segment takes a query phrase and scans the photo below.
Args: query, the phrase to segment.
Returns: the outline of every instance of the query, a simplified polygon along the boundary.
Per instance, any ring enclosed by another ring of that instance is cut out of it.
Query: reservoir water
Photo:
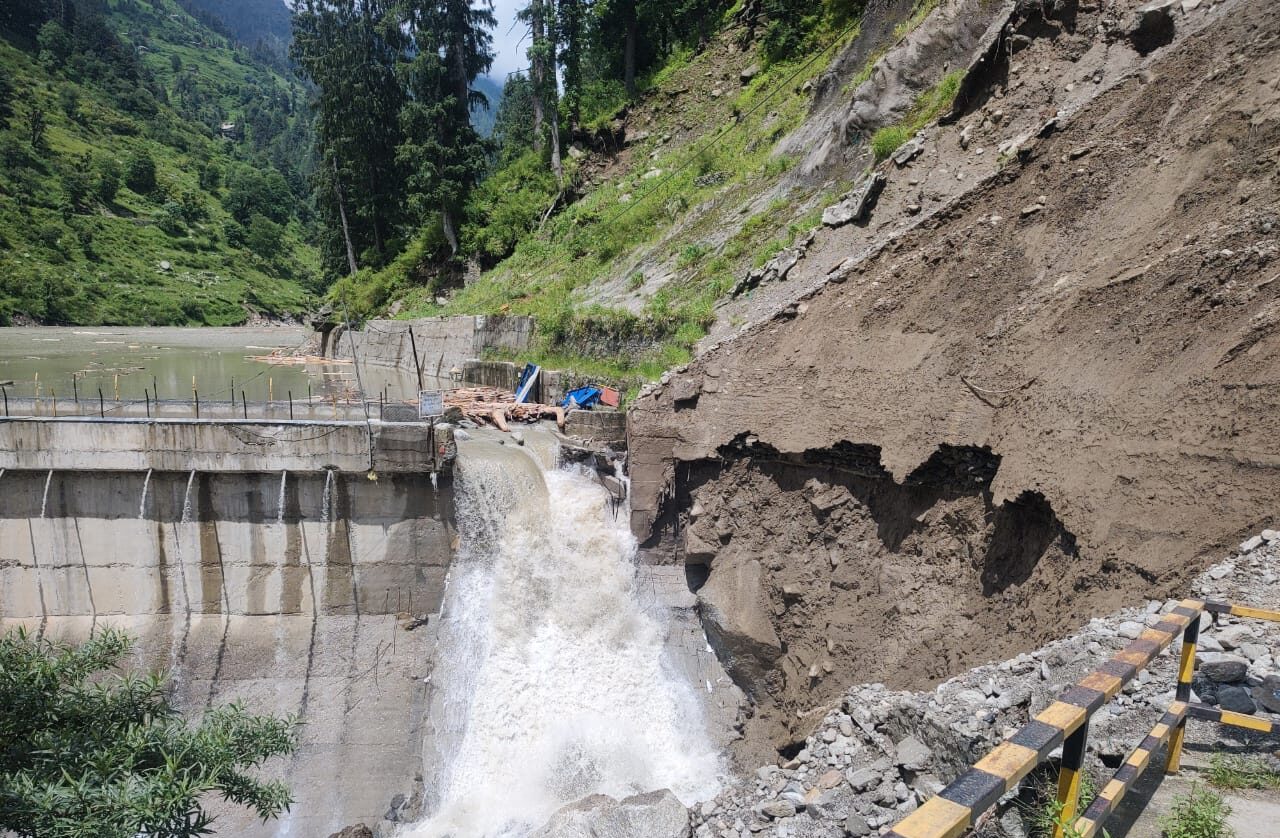
[[[310,391],[323,396],[354,396],[358,389],[355,366],[349,363],[319,362],[297,363],[297,359],[277,358],[275,363],[267,360],[273,353],[291,353],[306,344],[311,331],[302,327],[211,328],[149,327],[0,327],[0,382],[10,397],[49,397],[52,392],[64,400],[76,393],[83,399],[96,399],[99,387],[107,399],[143,400],[146,393],[167,400],[191,399],[193,376],[203,401],[230,401],[233,381],[238,401],[243,393],[251,403],[266,400],[269,395],[281,401],[290,393],[300,401]],[[359,380],[369,398],[376,400],[382,392],[390,399],[409,400],[417,394],[413,377],[399,370],[361,365]]]

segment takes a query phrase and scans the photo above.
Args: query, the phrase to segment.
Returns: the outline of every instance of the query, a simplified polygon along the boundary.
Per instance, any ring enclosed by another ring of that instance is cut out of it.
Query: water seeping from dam
[[[636,590],[636,544],[623,516],[614,516],[608,492],[581,466],[557,468],[555,447],[530,434],[527,445],[501,444],[489,437],[460,442],[455,474],[456,510],[460,541],[443,602],[429,719],[434,726],[425,743],[427,818],[403,834],[420,838],[466,835],[476,838],[521,838],[542,826],[561,807],[594,793],[620,798],[667,787],[688,805],[716,794],[723,768],[692,684],[664,657],[663,628],[644,608]]]

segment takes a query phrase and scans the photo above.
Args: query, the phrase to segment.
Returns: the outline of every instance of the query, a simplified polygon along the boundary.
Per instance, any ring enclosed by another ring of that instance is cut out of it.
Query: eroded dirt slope
[[[842,685],[875,677],[911,686],[1041,641],[1121,604],[1173,592],[1239,535],[1275,523],[1280,484],[1280,134],[1280,20],[1267,0],[1222,3],[1212,24],[1148,56],[1140,66],[1039,138],[1026,142],[991,179],[877,249],[840,252],[841,230],[820,235],[796,275],[818,278],[817,289],[712,350],[641,397],[632,414],[633,527],[639,535],[709,567],[703,609],[726,654],[747,660],[738,672],[758,699],[761,731],[776,747],[805,729],[804,713]],[[940,451],[966,451],[976,464],[989,452],[992,475],[976,473],[969,488],[953,467],[939,486],[912,488],[908,478]],[[1002,569],[992,549],[1002,515],[1010,523],[1018,561]],[[809,503],[813,496],[841,490],[850,494],[835,522]],[[805,607],[806,588],[819,590],[821,607]],[[892,513],[876,504],[896,492]],[[699,524],[715,511],[726,523]]]

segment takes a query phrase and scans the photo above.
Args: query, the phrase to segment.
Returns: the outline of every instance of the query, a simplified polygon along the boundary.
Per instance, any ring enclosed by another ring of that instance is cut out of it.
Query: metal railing
[[[1211,601],[1185,600],[1099,668],[1074,684],[1028,723],[935,796],[892,828],[889,838],[956,838],[975,825],[979,818],[1062,745],[1057,794],[1058,823],[1054,838],[1094,838],[1125,794],[1150,766],[1152,755],[1167,743],[1166,773],[1176,773],[1179,769],[1187,718],[1202,719],[1261,732],[1280,731],[1280,724],[1260,718],[1218,709],[1190,700],[1201,614],[1229,615],[1280,622],[1280,612]],[[1090,718],[1143,670],[1181,634],[1182,644],[1175,699],[1149,734],[1128,757],[1082,815],[1076,815]]]

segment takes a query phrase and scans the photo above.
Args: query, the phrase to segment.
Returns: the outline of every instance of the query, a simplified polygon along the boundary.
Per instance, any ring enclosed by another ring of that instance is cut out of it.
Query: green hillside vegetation
[[[468,195],[459,255],[488,269],[465,288],[452,288],[426,267],[438,259],[438,236],[429,225],[393,262],[339,280],[329,294],[352,311],[370,317],[399,299],[398,317],[450,314],[531,314],[539,318],[537,360],[634,385],[686,360],[715,319],[715,305],[745,272],[762,264],[820,222],[821,208],[849,185],[785,185],[794,160],[774,152],[778,141],[804,121],[811,99],[804,82],[817,78],[835,49],[857,35],[862,0],[829,0],[821,4],[766,0],[762,16],[743,22],[742,4],[695,2],[637,4],[643,21],[646,5],[655,20],[673,4],[684,17],[676,33],[656,38],[650,65],[639,68],[633,99],[607,59],[586,67],[579,97],[572,101],[568,87],[557,103],[563,148],[577,148],[561,160],[562,176],[554,174],[547,140],[528,131],[532,82],[520,75],[509,81],[495,123],[495,168]],[[615,138],[600,142],[621,119],[633,120],[641,113],[654,118],[639,125],[648,136],[617,157]],[[746,84],[706,81],[726,75],[726,60],[744,44],[757,70]],[[634,292],[624,305],[602,301],[599,288],[622,281]],[[587,31],[603,37],[605,20],[597,19]],[[617,3],[596,3],[593,10],[607,14]]]
[[[257,314],[284,315],[304,312],[321,286],[317,258],[306,240],[310,132],[302,84],[200,23],[173,0],[78,0],[74,3],[34,3],[0,15],[0,323],[27,321],[75,324],[238,324]]]

